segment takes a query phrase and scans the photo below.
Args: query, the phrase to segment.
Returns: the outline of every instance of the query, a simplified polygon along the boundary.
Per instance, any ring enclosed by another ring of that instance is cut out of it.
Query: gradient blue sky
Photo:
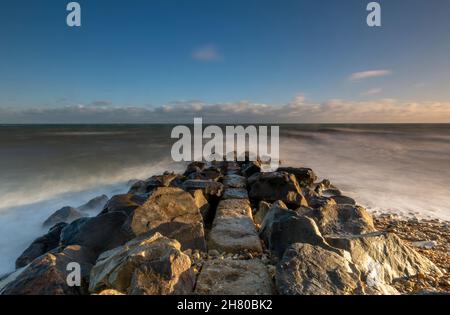
[[[298,95],[320,104],[336,99],[352,102],[375,102],[383,99],[426,102],[450,102],[450,0],[399,0],[379,1],[382,6],[382,28],[369,28],[366,24],[366,5],[371,1],[359,0],[334,1],[294,0],[271,1],[265,0],[165,0],[155,1],[133,0],[80,0],[82,11],[82,28],[70,28],[65,24],[67,0],[2,0],[0,12],[0,108],[15,110],[95,105],[156,108],[175,102],[189,102],[197,100],[205,104],[235,103],[244,101],[271,106],[287,106]],[[386,70],[385,76],[355,80],[349,79],[354,72]]]

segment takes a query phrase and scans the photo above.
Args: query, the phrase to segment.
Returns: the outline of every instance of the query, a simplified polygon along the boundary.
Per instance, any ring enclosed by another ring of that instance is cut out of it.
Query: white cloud
[[[357,81],[370,78],[387,76],[393,73],[391,72],[393,71],[385,69],[383,70],[371,70],[359,72],[352,73],[349,77],[349,79],[353,81]]]
[[[202,61],[206,61],[210,62],[211,61],[217,61],[222,60],[222,57],[216,46],[212,45],[205,45],[195,49],[192,53],[192,58],[196,60]]]
[[[11,108],[0,108],[0,123],[192,123],[194,117],[202,117],[209,123],[221,122],[226,123],[369,123],[390,123],[435,122],[450,123],[450,102],[426,102],[404,101],[392,99],[383,99],[367,101],[351,101],[339,99],[333,99],[323,102],[314,102],[300,95],[287,104],[279,106],[246,101],[210,104],[199,101],[190,101],[176,102],[158,107],[123,107],[103,106],[99,107],[78,105],[55,108],[34,108],[19,110],[15,110]]]

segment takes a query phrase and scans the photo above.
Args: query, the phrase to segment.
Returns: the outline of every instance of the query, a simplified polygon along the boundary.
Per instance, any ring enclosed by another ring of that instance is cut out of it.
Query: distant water
[[[0,274],[13,270],[14,261],[33,239],[46,232],[40,225],[54,211],[66,205],[78,206],[101,194],[111,195],[128,191],[127,182],[131,179],[143,179],[166,170],[181,171],[182,165],[171,162],[170,151],[173,141],[170,137],[171,125],[36,126],[18,126],[0,126]],[[283,164],[312,167],[321,178],[328,178],[350,196],[373,211],[389,211],[401,214],[450,220],[450,125],[281,125],[280,151]]]

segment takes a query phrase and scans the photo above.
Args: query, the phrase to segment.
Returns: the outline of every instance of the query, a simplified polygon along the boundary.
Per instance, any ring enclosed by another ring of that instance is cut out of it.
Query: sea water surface
[[[0,125],[0,275],[14,270],[14,261],[35,238],[47,232],[41,223],[57,209],[67,205],[76,207],[101,194],[110,196],[128,191],[128,181],[132,179],[144,179],[167,170],[181,171],[184,165],[172,161],[170,154],[171,145],[176,140],[169,137],[173,126],[167,125]],[[406,216],[450,220],[450,125],[280,125],[280,152],[282,163],[286,165],[311,167],[321,179],[328,178],[346,194],[373,212],[391,212]]]

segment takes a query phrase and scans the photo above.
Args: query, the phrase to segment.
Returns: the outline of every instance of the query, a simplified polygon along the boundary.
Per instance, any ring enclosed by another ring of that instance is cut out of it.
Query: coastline
[[[17,271],[0,280],[0,293],[5,294],[257,294],[280,294],[285,295],[308,294],[449,294],[449,222],[437,220],[403,219],[391,214],[372,215],[352,198],[346,196],[328,180],[319,181],[312,169],[282,166],[275,172],[261,173],[261,162],[244,160],[235,162],[192,162],[183,173],[165,172],[142,181],[133,181],[129,192],[111,197],[100,196],[77,208],[62,207],[43,223],[50,228],[49,233],[35,240],[16,261]],[[65,284],[66,264],[73,260],[82,266],[82,285],[74,288]],[[135,261],[132,252],[139,252],[146,258]],[[112,280],[120,274],[127,281]],[[107,271],[112,263],[118,271]],[[99,213],[90,217],[85,211]],[[172,269],[169,275],[165,274],[167,268]]]

